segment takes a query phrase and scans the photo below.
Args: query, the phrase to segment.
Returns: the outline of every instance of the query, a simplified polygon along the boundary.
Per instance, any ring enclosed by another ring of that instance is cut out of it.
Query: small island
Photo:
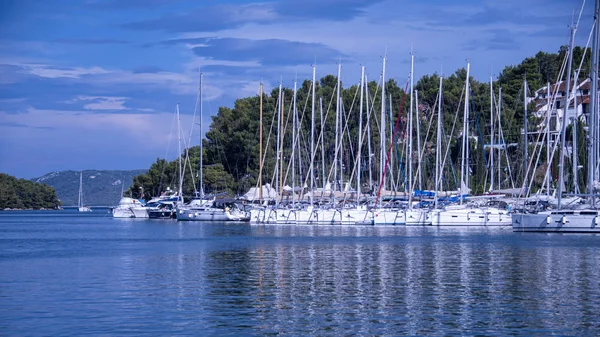
[[[24,179],[19,179],[4,173],[0,173],[0,210],[21,210],[30,209],[34,210],[53,209],[59,209],[61,204],[56,194],[55,189],[45,184],[37,183]]]

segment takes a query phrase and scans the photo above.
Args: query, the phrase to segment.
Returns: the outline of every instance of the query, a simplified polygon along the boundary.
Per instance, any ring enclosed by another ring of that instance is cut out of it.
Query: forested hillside
[[[0,210],[9,209],[55,209],[59,207],[60,203],[56,194],[55,190],[51,187],[45,184],[36,183],[25,179],[18,179],[12,176],[0,172]]]
[[[259,172],[259,96],[239,98],[232,107],[220,107],[203,142],[204,152],[204,186],[207,193],[227,192],[232,195],[241,194],[257,184]],[[450,164],[445,167],[443,188],[449,190],[457,189],[456,177],[460,164],[462,119],[466,69],[459,69],[451,74],[444,74],[442,107],[444,140],[442,149],[436,149],[435,127],[430,124],[437,115],[437,101],[439,86],[439,74],[426,75],[414,83],[418,98],[419,132],[423,140],[427,135],[427,141],[423,144],[422,165],[425,189],[432,189],[436,151],[449,151]],[[522,182],[524,167],[523,161],[524,141],[522,130],[524,122],[523,81],[528,81],[528,97],[533,97],[536,90],[551,82],[557,82],[567,49],[563,47],[556,53],[540,52],[517,65],[505,67],[494,80],[493,87],[494,112],[499,104],[499,88],[502,88],[501,123],[505,143],[520,145],[510,147],[507,154],[502,154],[500,165],[509,166],[516,186]],[[471,187],[475,193],[483,191],[486,178],[487,153],[483,146],[490,142],[490,81],[479,81],[470,77],[469,122]],[[360,104],[359,83],[342,83],[341,95],[343,118],[347,123],[341,150],[344,170],[344,180],[354,179],[356,172],[366,176],[369,171],[367,145],[363,143],[360,161],[356,159]],[[326,180],[332,181],[331,168],[335,154],[336,96],[337,78],[328,74],[316,83],[315,138],[319,135],[323,123]],[[404,97],[407,84],[390,79],[386,81],[386,108],[388,131],[400,115],[399,127],[395,135],[396,145],[394,151],[397,179],[403,189],[402,165],[409,161],[419,161],[416,145],[411,156],[401,154],[407,137],[405,133],[410,97]],[[263,183],[279,184],[275,180],[277,132],[280,94],[277,88],[263,95],[263,142],[264,154]],[[295,161],[296,186],[304,185],[310,162],[311,96],[311,81],[306,80],[298,84],[297,100],[300,158]],[[134,177],[133,191],[143,191],[146,198],[159,194],[167,186],[177,189],[178,174],[177,161],[169,162],[158,158],[147,173]],[[373,153],[371,169],[373,177],[379,177],[379,133],[381,102],[381,84],[370,80],[364,106],[363,131],[368,120],[370,125],[370,139]],[[284,88],[283,93],[283,170],[286,184],[291,186],[290,160],[292,152],[293,89]],[[189,156],[190,160],[185,169],[184,194],[191,195],[198,184],[199,148],[195,146],[183,154],[184,160]],[[322,186],[321,149],[317,149],[314,163],[317,186]],[[582,80],[589,76],[589,49],[578,77]],[[585,50],[577,46],[574,50],[573,65],[579,65]],[[530,131],[535,129],[537,120],[533,114],[529,114]],[[502,179],[505,186],[510,184],[508,175]],[[536,107],[530,102],[527,110],[531,111]],[[320,120],[321,106],[325,117]],[[585,168],[584,157],[579,162]],[[480,66],[472,63],[471,68]],[[360,69],[354,70],[360,76]]]
[[[116,205],[121,197],[122,190],[127,190],[132,183],[134,176],[142,174],[146,170],[84,170],[82,178],[83,202],[86,206],[112,206]],[[53,187],[56,191],[58,197],[64,206],[76,206],[78,202],[79,181],[80,171],[58,171],[49,173],[41,177],[32,180],[36,182],[41,182]]]

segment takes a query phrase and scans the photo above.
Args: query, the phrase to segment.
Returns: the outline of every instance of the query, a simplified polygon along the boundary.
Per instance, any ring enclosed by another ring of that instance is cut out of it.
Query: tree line
[[[493,97],[490,96],[490,83],[470,78],[469,121],[470,138],[468,144],[471,155],[468,164],[471,175],[470,185],[474,193],[482,193],[488,183],[489,151],[483,147],[491,141],[491,121],[490,100],[495,100],[493,109],[497,109],[499,89],[502,88],[501,123],[505,144],[518,144],[507,149],[500,159],[500,165],[504,167],[503,184],[509,185],[507,172],[509,167],[516,186],[522,185],[526,166],[523,160],[525,150],[523,133],[524,117],[523,90],[527,90],[527,97],[533,97],[536,90],[556,82],[567,51],[567,47],[561,47],[557,53],[539,52],[518,64],[505,67],[493,82]],[[411,154],[402,153],[407,141],[406,129],[410,97],[405,91],[407,84],[390,79],[385,82],[386,118],[388,145],[391,126],[398,125],[394,138],[394,168],[398,189],[406,187],[406,165],[414,164],[420,157],[424,189],[434,189],[435,151],[448,152],[448,163],[443,169],[444,176],[442,188],[450,191],[459,187],[456,177],[460,168],[462,116],[467,69],[462,68],[443,78],[442,120],[444,137],[442,149],[436,149],[436,135],[431,122],[437,115],[439,74],[426,75],[415,82],[414,88],[418,93],[418,104],[416,108],[421,138],[428,137],[422,144],[422,154],[417,153],[416,145]],[[203,140],[203,182],[205,193],[239,195],[257,185],[260,165],[259,151],[260,97],[256,96],[237,99],[233,107],[219,107]],[[275,181],[276,169],[285,174],[285,185],[304,186],[311,160],[310,141],[312,98],[312,85],[310,79],[297,84],[296,105],[298,122],[296,131],[297,143],[292,147],[293,88],[283,88],[281,96],[278,87],[262,95],[264,160],[261,181],[277,186],[279,182]],[[381,98],[381,83],[369,79],[363,105],[363,133],[369,124],[370,138],[362,144],[359,159],[356,142],[359,130],[359,83],[342,83],[340,105],[344,127],[343,146],[337,150],[343,160],[343,182],[360,173],[364,183],[370,167],[373,177],[379,177],[379,163],[381,159],[379,146]],[[324,171],[326,181],[330,181],[333,162],[336,155],[336,101],[337,76],[327,75],[316,82],[315,143],[322,129],[324,148],[318,147],[314,162],[316,185],[321,188]],[[169,161],[158,157],[146,173],[134,177],[130,192],[135,196],[147,199],[160,194],[168,186],[176,190],[179,181],[178,160]],[[199,146],[186,149],[181,155],[185,166],[183,195],[192,195],[198,188]],[[590,69],[590,51],[577,46],[573,51],[573,65],[579,65],[583,59],[579,80],[588,78]],[[278,166],[277,127],[283,124],[283,170]],[[529,131],[534,131],[541,119],[529,113]],[[291,155],[295,155],[295,182],[291,181]],[[372,157],[368,158],[367,141],[371,141]],[[585,155],[583,151],[579,163],[585,169]],[[541,179],[538,172],[534,188],[540,187]],[[283,120],[279,120],[280,108],[280,96],[283,108]],[[535,111],[535,102],[528,104],[528,111]],[[360,186],[365,190],[372,190],[373,186]],[[527,89],[522,85],[525,78],[528,84]],[[323,151],[325,167],[321,166]]]
[[[24,179],[19,179],[4,173],[0,173],[0,210],[7,209],[57,209],[61,204],[53,188],[45,184],[36,183],[32,181]]]

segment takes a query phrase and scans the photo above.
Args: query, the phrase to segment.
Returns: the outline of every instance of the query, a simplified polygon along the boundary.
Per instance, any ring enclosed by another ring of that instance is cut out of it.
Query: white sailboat
[[[470,65],[468,62],[467,67],[465,90],[465,99],[463,123],[461,164],[461,172],[460,205],[451,205],[441,209],[433,209],[428,212],[425,222],[435,226],[510,226],[511,222],[511,216],[508,210],[503,208],[493,206],[483,202],[481,203],[472,202],[467,204],[463,203],[463,196],[470,191],[468,183],[469,179],[468,159],[469,155],[468,150],[468,141],[469,97],[469,87]]]
[[[83,199],[82,180],[82,172],[80,172],[80,180],[78,198],[78,211],[81,212],[91,212],[91,208],[83,205]]]
[[[559,178],[556,194],[558,209],[533,213],[515,213],[512,217],[513,231],[522,232],[585,232],[600,233],[600,213],[597,196],[598,191],[595,184],[598,180],[598,163],[599,159],[597,149],[597,142],[590,141],[588,155],[588,201],[586,205],[581,204],[576,207],[565,207],[566,202],[562,195],[564,180],[564,161],[566,149],[565,141],[567,117],[570,104],[571,90],[570,90],[573,43],[576,26],[571,27],[566,86],[566,94],[561,128]],[[594,14],[596,21],[594,26],[591,75],[592,85],[590,99],[591,104],[589,123],[589,138],[597,138],[598,122],[598,63],[599,50],[598,39],[600,32],[598,25],[600,6],[600,0],[596,0]]]
[[[178,201],[176,204],[176,217],[178,221],[250,221],[250,213],[245,210],[239,201],[233,199],[229,200],[215,200],[215,198],[206,198],[204,194],[202,170],[203,165],[202,134],[202,80],[203,74],[200,73],[199,93],[200,135],[200,152],[199,183],[199,189],[197,197],[193,199],[186,205],[180,205]],[[181,196],[182,187],[182,180],[180,180],[179,196]],[[181,178],[184,173],[180,173]]]

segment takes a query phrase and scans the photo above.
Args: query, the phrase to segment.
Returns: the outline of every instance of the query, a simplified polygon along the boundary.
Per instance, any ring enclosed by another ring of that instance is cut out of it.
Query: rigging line
[[[462,86],[460,97],[456,112],[454,114],[454,120],[452,128],[450,135],[450,141],[446,141],[445,137],[443,137],[444,141],[447,142],[446,152],[442,163],[442,167],[446,166],[446,161],[448,157],[450,151],[451,139],[453,136],[455,131],[458,118],[460,114],[459,112],[461,108],[463,101],[462,102],[464,96],[465,88],[466,87]],[[460,190],[460,188],[456,175],[454,171],[454,167],[450,161],[450,165],[454,174],[455,185],[456,185],[459,190]]]
[[[386,158],[386,161],[384,167],[384,171],[381,176],[381,181],[378,188],[377,196],[375,202],[375,204],[377,204],[380,197],[382,187],[384,182],[385,176],[389,162],[391,149],[392,149],[393,144],[390,144]],[[406,95],[406,91],[408,88],[408,81],[407,83],[401,99],[401,103],[399,109],[396,122],[395,125],[393,134],[395,139],[395,137],[398,130],[399,124],[399,123],[402,111],[403,111],[404,103]]]
[[[346,118],[342,132],[342,137],[340,138],[343,138],[343,134],[347,132],[349,140],[349,144],[351,153],[353,153],[353,147],[352,142],[350,136],[349,125],[349,121],[351,113],[349,113],[353,110],[355,104],[360,90],[360,86],[357,86],[353,101],[352,102],[349,110],[350,112],[348,112]],[[349,178],[349,182],[352,182],[354,177],[354,167],[353,170]],[[345,203],[348,197],[348,196],[345,192],[343,202]],[[345,109],[342,104],[342,114],[341,116],[343,117]],[[341,149],[342,140],[338,145]],[[358,188],[357,191],[359,190]]]

